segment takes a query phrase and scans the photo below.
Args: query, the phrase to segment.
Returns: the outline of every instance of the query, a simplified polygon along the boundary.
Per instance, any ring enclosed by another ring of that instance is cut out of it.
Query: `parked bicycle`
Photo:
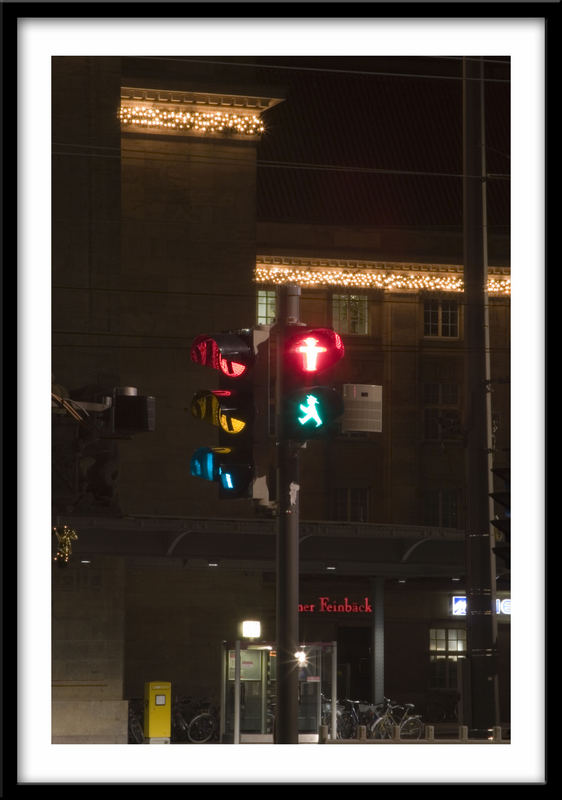
[[[220,731],[218,710],[208,701],[195,701],[191,698],[176,698],[173,705],[172,714],[172,741],[199,744],[218,741]]]
[[[327,726],[331,731],[332,727],[332,699],[321,693],[321,724]],[[342,738],[342,734],[343,718],[345,711],[343,704],[336,701],[336,738]]]
[[[358,728],[361,724],[366,727],[367,736],[370,737],[372,729],[382,712],[382,705],[368,703],[364,701],[346,699],[342,701],[342,710],[341,715],[338,719],[338,738],[353,739],[357,737]]]
[[[384,704],[384,710],[380,717],[373,724],[371,730],[372,737],[376,739],[390,739],[394,738],[395,727],[399,727],[400,739],[418,740],[422,735],[424,730],[424,726],[420,715],[413,714],[414,704],[408,703],[402,705],[394,703],[389,699],[385,697]]]
[[[142,699],[134,699],[129,700],[128,709],[128,744],[143,744],[145,740],[143,724],[143,703]]]

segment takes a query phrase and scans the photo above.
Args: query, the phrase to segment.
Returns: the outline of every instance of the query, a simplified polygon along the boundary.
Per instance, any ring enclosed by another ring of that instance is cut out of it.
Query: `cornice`
[[[121,91],[121,103],[119,114],[123,130],[155,134],[182,135],[239,136],[246,138],[259,136],[265,130],[260,115],[283,100],[278,98],[238,94],[157,89],[122,86]]]
[[[464,291],[463,266],[458,264],[444,264],[336,259],[257,255],[254,279],[258,283],[275,285],[293,283],[305,288],[326,288],[330,287],[379,290],[418,291],[422,290],[435,291],[460,292]],[[510,267],[488,267],[488,293],[495,295],[511,295]]]

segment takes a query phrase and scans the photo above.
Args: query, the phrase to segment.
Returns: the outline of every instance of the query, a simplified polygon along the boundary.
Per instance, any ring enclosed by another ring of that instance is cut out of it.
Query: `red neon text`
[[[362,602],[350,601],[346,596],[342,602],[332,600],[328,597],[318,597],[318,603],[299,604],[299,612],[304,613],[372,613],[372,606],[366,596]]]

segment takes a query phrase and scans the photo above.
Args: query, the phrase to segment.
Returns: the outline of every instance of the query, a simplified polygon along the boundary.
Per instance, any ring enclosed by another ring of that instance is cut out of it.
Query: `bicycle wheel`
[[[372,738],[377,739],[389,739],[393,738],[394,728],[394,723],[392,719],[386,716],[382,716],[374,724],[372,728]]]
[[[204,712],[193,718],[188,727],[187,734],[190,742],[200,744],[208,742],[212,738],[215,728],[215,722],[213,717],[209,712]]]
[[[418,740],[422,735],[424,727],[420,717],[409,717],[400,726],[400,739]]]
[[[188,725],[182,713],[178,711],[175,711],[172,721],[172,741],[175,743],[185,743],[188,739],[187,730],[188,732]]]
[[[352,716],[349,712],[344,712],[337,720],[337,738],[345,739],[349,739],[353,738],[354,730],[354,722]]]
[[[138,744],[144,743],[144,733],[143,728],[140,722],[137,718],[134,718],[129,721],[129,743]]]

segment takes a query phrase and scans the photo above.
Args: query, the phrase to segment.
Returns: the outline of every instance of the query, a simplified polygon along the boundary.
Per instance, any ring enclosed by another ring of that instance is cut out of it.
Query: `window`
[[[431,688],[440,689],[452,689],[457,688],[458,661],[466,657],[466,630],[462,628],[430,628],[429,634],[430,680]]]
[[[423,387],[424,419],[424,439],[431,441],[458,440],[461,436],[461,420],[458,406],[459,394],[457,383],[426,383]]]
[[[337,294],[332,296],[332,324],[334,329],[341,334],[357,334],[366,335],[368,332],[368,299],[367,295],[343,295]]]
[[[457,489],[438,489],[436,490],[427,490],[424,495],[424,522],[428,525],[439,527],[457,528],[459,523],[458,517],[459,493]]]
[[[273,323],[276,313],[276,290],[258,290],[257,295],[257,312],[256,316],[257,324],[263,324],[268,325]]]
[[[424,337],[438,337],[451,338],[458,337],[459,333],[459,320],[458,303],[455,301],[426,301],[424,304]]]
[[[369,518],[369,492],[368,488],[335,488],[333,491],[333,519],[339,521],[350,521],[367,522]]]

